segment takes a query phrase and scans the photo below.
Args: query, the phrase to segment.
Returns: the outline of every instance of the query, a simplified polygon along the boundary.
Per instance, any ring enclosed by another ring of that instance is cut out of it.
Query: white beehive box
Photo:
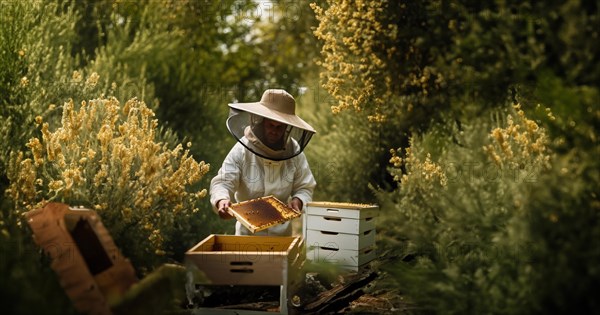
[[[278,312],[268,312],[272,314],[288,314],[288,303],[294,287],[298,285],[301,266],[305,258],[303,239],[299,237],[242,236],[222,235],[210,235],[185,253],[186,262],[194,264],[197,268],[205,273],[208,281],[197,284],[208,285],[257,285],[280,286],[280,304]],[[263,312],[251,312],[243,310],[225,309],[210,309],[199,309],[200,313],[213,314],[254,314]]]
[[[304,218],[303,234],[307,248],[307,259],[316,262],[325,262],[337,264],[345,269],[357,270],[365,264],[376,258],[375,241],[376,230],[375,222],[379,209],[377,205],[372,205],[349,203],[323,202],[312,202],[307,204],[306,212]]]

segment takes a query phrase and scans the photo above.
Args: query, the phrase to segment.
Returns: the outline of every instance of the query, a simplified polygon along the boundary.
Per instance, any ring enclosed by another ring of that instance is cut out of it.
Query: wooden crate
[[[204,272],[208,280],[197,284],[204,285],[255,285],[280,286],[280,303],[279,312],[268,312],[272,314],[288,314],[288,302],[299,282],[300,269],[305,257],[303,238],[297,237],[244,236],[218,235],[212,234],[186,252],[185,257],[187,263],[192,263],[200,270]],[[197,310],[207,314],[259,314],[263,312],[226,309],[205,308]]]
[[[60,203],[48,203],[43,207],[24,213],[28,224],[32,229],[34,240],[51,258],[51,267],[57,274],[61,285],[73,303],[75,308],[78,312],[90,314],[111,314],[111,304],[122,297],[129,288],[137,282],[134,269],[129,260],[123,256],[95,211],[83,208],[73,208],[66,204]]]
[[[346,269],[357,270],[376,257],[375,242],[376,231],[375,222],[379,210],[378,206],[361,204],[326,202],[312,202],[307,204],[304,220],[303,232],[307,248],[307,259],[316,262],[325,262],[337,264]]]

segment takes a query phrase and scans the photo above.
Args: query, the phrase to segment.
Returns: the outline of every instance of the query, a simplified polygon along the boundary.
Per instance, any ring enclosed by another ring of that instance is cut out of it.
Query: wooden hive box
[[[300,270],[305,258],[303,239],[299,237],[243,236],[218,235],[212,234],[186,252],[185,257],[186,262],[194,265],[206,275],[207,282],[196,283],[202,285],[280,286],[280,303],[278,312],[269,312],[269,314],[288,314],[288,304],[294,289],[298,286],[300,279]],[[216,313],[223,314],[258,314],[262,312],[225,309],[213,309],[198,310],[208,314]]]
[[[304,219],[303,232],[307,248],[307,259],[316,262],[325,262],[337,264],[345,269],[356,270],[376,258],[375,241],[376,230],[375,223],[379,210],[377,205],[331,202],[309,202],[307,206]]]
[[[82,208],[72,208],[65,204],[59,203],[48,203],[44,207],[30,211],[24,214],[28,224],[32,229],[35,242],[51,257],[51,267],[57,274],[61,284],[79,312],[93,314],[111,314],[110,305],[124,294],[137,280],[134,269],[129,260],[123,257],[95,211]]]

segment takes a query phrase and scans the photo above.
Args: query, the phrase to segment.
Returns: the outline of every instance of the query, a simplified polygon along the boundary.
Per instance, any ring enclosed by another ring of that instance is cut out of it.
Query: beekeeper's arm
[[[214,211],[223,219],[229,219],[234,217],[226,210],[231,206],[231,202],[234,198],[234,195],[239,185],[241,170],[241,165],[240,161],[243,153],[237,145],[235,145],[226,157],[216,176],[211,180],[210,191],[210,201]]]
[[[316,182],[313,175],[304,153],[297,156],[296,161],[297,164],[295,170],[292,192],[292,199],[290,202],[290,207],[300,210],[309,202],[312,201],[312,197]]]

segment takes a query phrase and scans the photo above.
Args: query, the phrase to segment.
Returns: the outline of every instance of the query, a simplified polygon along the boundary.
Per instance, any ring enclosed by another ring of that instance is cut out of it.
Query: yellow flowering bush
[[[323,69],[320,75],[325,87],[337,103],[332,106],[332,112],[336,113],[350,108],[361,112],[370,102],[374,108],[368,117],[370,121],[381,121],[385,118],[380,109],[389,99],[392,94],[391,88],[392,78],[386,69],[388,65],[381,53],[381,43],[394,38],[397,32],[396,25],[382,23],[380,16],[386,11],[387,1],[356,1],[342,0],[340,1],[328,1],[329,6],[326,10],[312,2],[312,6],[320,23],[314,32],[318,39],[323,42],[322,50],[323,60],[317,62]],[[386,54],[393,54],[394,48],[390,47]]]
[[[153,112],[141,101],[133,98],[123,104],[114,98],[100,98],[77,104],[71,99],[63,105],[61,125],[54,129],[41,116],[35,117],[35,123],[40,130],[40,136],[31,138],[26,145],[29,151],[12,154],[8,175],[11,184],[7,192],[17,203],[17,212],[33,209],[49,201],[62,201],[74,206],[84,205],[97,211],[117,242],[133,260],[167,253],[165,241],[173,231],[175,224],[184,220],[197,211],[198,201],[206,195],[206,189],[193,189],[209,169],[209,165],[195,160],[189,153],[190,143],[170,147],[171,141],[159,142],[160,137],[165,137],[160,131]],[[93,73],[84,84],[92,84],[99,78]],[[136,249],[142,249],[140,253],[133,253]]]

